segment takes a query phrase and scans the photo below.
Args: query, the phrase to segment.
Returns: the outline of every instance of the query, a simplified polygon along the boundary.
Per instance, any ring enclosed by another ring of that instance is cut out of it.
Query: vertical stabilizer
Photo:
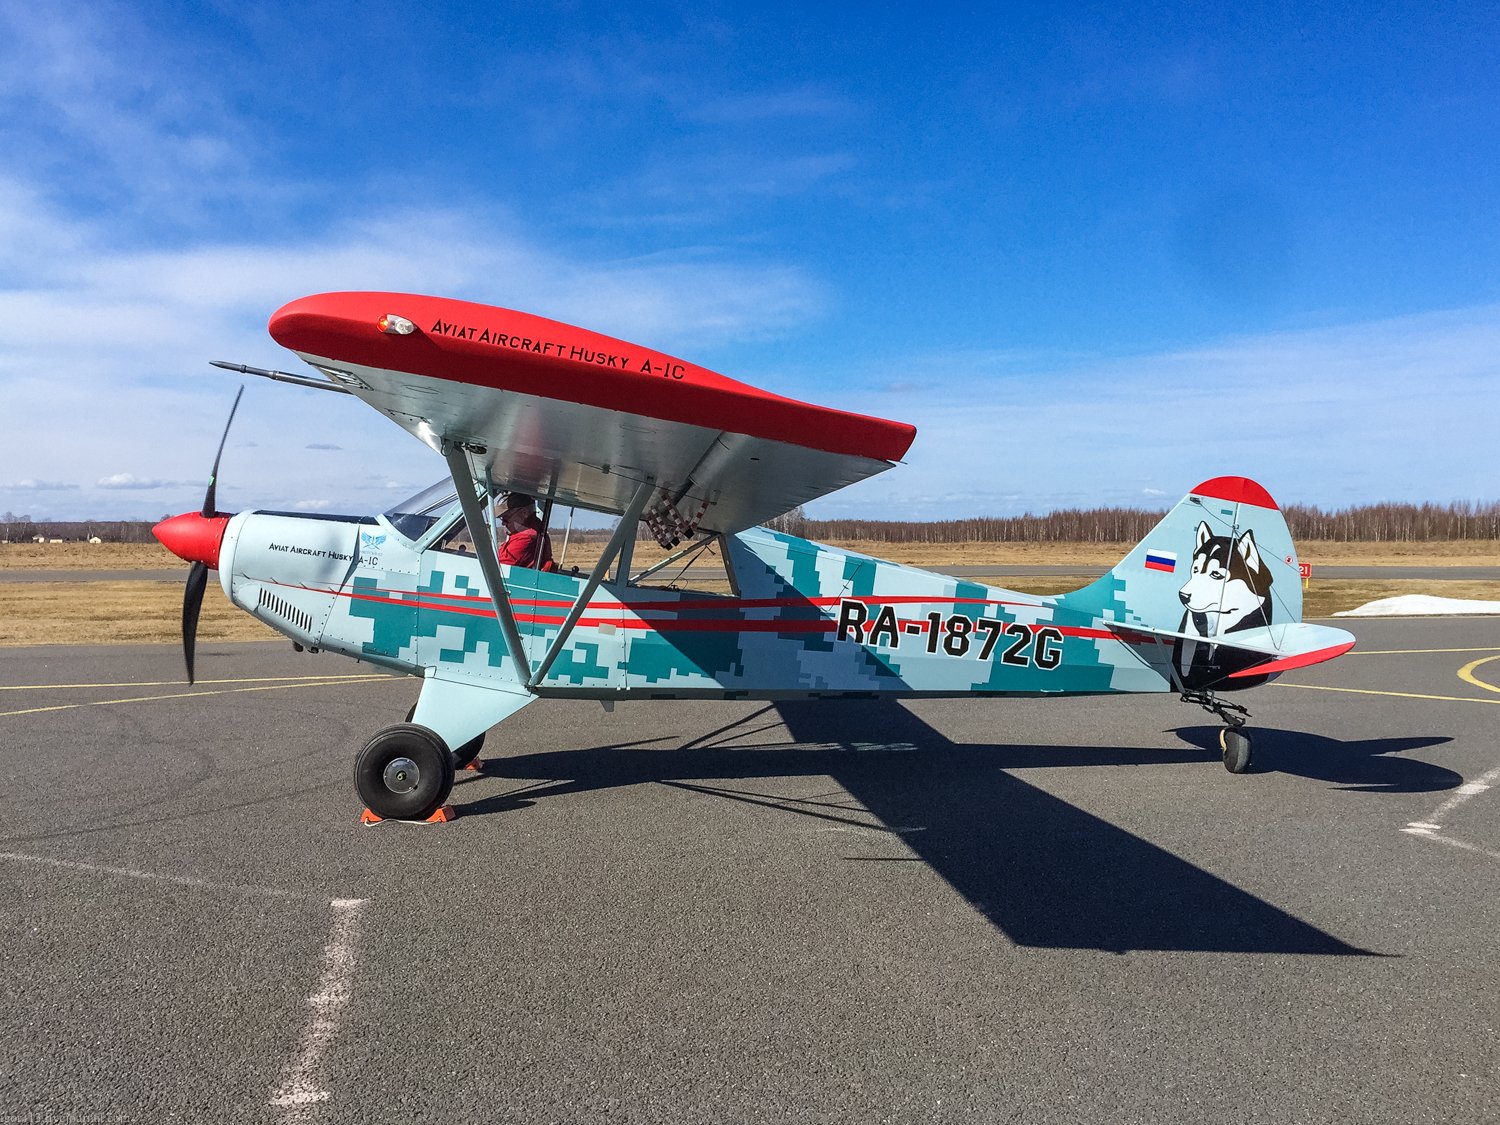
[[[1216,684],[1264,658],[1232,648],[1237,635],[1268,637],[1301,620],[1302,592],[1297,556],[1284,517],[1266,489],[1245,477],[1218,477],[1200,484],[1178,503],[1126,558],[1098,581],[1059,599],[1061,604],[1113,622],[1174,636],[1173,667],[1182,687],[1198,688]],[[1260,679],[1240,677],[1233,686],[1248,687]]]

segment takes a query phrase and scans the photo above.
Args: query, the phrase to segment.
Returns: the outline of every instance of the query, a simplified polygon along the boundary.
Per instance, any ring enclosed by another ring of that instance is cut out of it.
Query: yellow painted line
[[[1491,705],[1500,705],[1500,700],[1469,697],[1462,697],[1364,689],[1277,682],[1274,687],[1395,697],[1426,700],[1443,701],[1468,702]]]
[[[63,690],[101,688],[132,688],[166,686],[189,686],[186,680],[165,681],[57,684],[0,685],[0,691]],[[247,677],[212,680],[197,679],[196,684],[274,683],[304,681],[361,680],[379,677],[375,672],[362,674],[261,677]]]
[[[344,677],[313,682],[284,683],[251,687],[212,690],[93,701],[18,710],[0,713],[0,718],[54,712],[86,707],[171,700],[214,695],[294,689],[307,687],[336,686],[341,684],[373,682],[388,678],[384,676]]]
[[[1343,655],[1345,656],[1405,654],[1443,654],[1485,652],[1500,653],[1500,646],[1490,646],[1486,647],[1462,648],[1441,648],[1397,650],[1362,650],[1357,648]]]
[[[1500,687],[1481,680],[1474,674],[1474,670],[1480,666],[1495,660],[1500,659],[1500,655],[1495,655],[1470,662],[1458,671],[1459,678],[1475,686],[1488,691],[1500,693]]]

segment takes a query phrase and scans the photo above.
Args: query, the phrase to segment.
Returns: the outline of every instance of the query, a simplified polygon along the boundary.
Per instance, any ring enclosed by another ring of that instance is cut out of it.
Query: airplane
[[[1252,763],[1247,708],[1223,696],[1345,653],[1355,642],[1347,631],[1302,621],[1298,561],[1285,520],[1267,490],[1244,476],[1219,476],[1195,486],[1119,564],[1078,591],[1039,597],[885,561],[767,528],[777,515],[897,465],[917,435],[913,426],[777,396],[655,350],[528,313],[440,297],[384,292],[333,292],[292,300],[270,317],[269,334],[317,371],[318,377],[215,361],[217,367],[360,398],[445,458],[447,477],[377,516],[345,516],[253,510],[230,514],[215,507],[222,437],[202,509],[162,520],[155,537],[191,565],[183,600],[183,649],[191,683],[198,615],[211,569],[231,602],[290,638],[299,650],[334,652],[423,681],[407,721],[382,727],[357,753],[353,780],[367,820],[445,820],[456,769],[474,764],[487,732],[536,699],[622,700],[704,698],[742,700],[1171,693],[1216,715],[1224,767],[1242,774]],[[496,501],[512,491],[538,497],[548,520],[561,505],[619,517],[602,555],[587,574],[501,564],[497,556]],[[721,557],[731,592],[721,595],[652,584],[665,566],[690,563],[708,550]],[[633,549],[643,525],[669,554],[663,562],[633,573]]]

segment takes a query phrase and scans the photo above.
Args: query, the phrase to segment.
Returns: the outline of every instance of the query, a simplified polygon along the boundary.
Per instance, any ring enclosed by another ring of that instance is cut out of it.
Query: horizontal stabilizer
[[[1211,642],[1216,646],[1263,658],[1227,675],[1227,679],[1250,676],[1262,676],[1320,663],[1340,656],[1354,647],[1356,638],[1345,630],[1304,622],[1292,622],[1287,624],[1254,628],[1220,635]],[[1143,637],[1175,641],[1183,640],[1204,643],[1202,635],[1178,631],[1150,628],[1137,624],[1127,625],[1109,624],[1110,628],[1128,643],[1137,643]]]

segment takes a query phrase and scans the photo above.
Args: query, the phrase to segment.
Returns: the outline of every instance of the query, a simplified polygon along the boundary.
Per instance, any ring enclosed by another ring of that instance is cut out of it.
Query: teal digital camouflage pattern
[[[1346,634],[1300,623],[1301,590],[1295,553],[1282,516],[1262,490],[1241,478],[1219,478],[1186,497],[1122,562],[1097,581],[1072,593],[1040,598],[904,566],[759,528],[723,538],[722,547],[734,595],[604,583],[596,591],[544,681],[529,691],[524,670],[508,649],[476,557],[427,547],[441,527],[414,544],[386,521],[318,520],[251,512],[234,517],[221,550],[221,579],[233,601],[305,646],[333,651],[429,679],[417,717],[455,746],[541,694],[601,698],[1024,695],[1172,691],[1215,684],[1215,691],[1264,681],[1244,669],[1335,643]],[[531,668],[539,664],[585,584],[583,577],[506,567],[505,580]]]

